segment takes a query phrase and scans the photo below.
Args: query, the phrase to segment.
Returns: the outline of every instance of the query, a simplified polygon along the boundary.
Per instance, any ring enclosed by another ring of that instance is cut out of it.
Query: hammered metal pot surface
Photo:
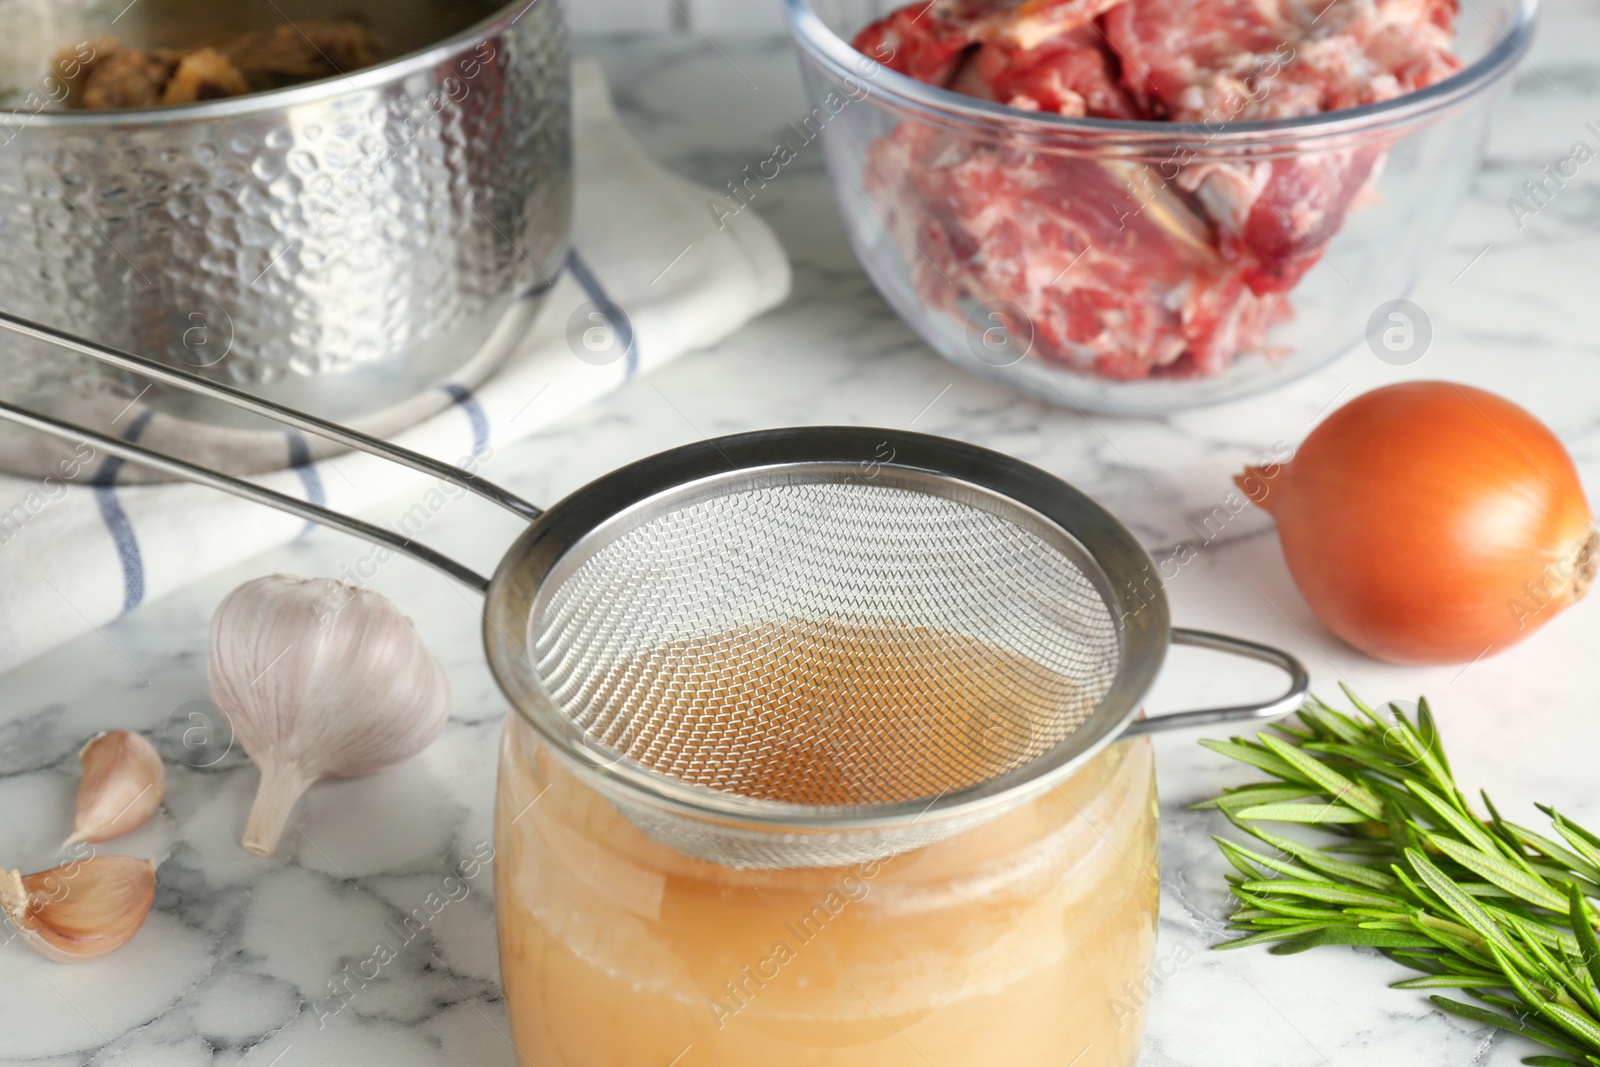
[[[441,382],[473,386],[504,356],[507,318],[526,323],[567,254],[572,192],[570,80],[560,8],[551,0],[502,8],[415,2],[369,6],[368,22],[385,37],[435,33],[397,60],[310,85],[185,106],[108,112],[14,110],[0,120],[0,307],[377,433],[390,433],[450,403]],[[297,458],[282,436],[216,405],[108,374],[91,361],[10,337],[0,344],[0,394],[27,406],[102,429],[155,426],[163,448],[243,472],[279,467]],[[198,32],[184,5],[143,0],[144,22],[116,27],[119,38],[174,43],[174,34]],[[29,473],[50,474],[61,451],[32,435],[0,436],[0,465]],[[314,15],[316,9],[275,3],[257,27]],[[239,8],[220,16],[239,29]]]

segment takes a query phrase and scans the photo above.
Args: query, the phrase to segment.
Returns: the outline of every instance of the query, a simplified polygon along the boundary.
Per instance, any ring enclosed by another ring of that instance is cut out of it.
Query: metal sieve
[[[2,402],[0,416],[383,543],[486,593],[484,632],[489,664],[505,695],[546,744],[646,834],[699,860],[746,868],[838,866],[909,852],[977,825],[1051,789],[1117,738],[1196,724],[1273,717],[1298,708],[1309,686],[1304,667],[1284,651],[1219,635],[1173,628],[1152,561],[1130,532],[1094,501],[1042,470],[974,445],[903,431],[840,427],[773,430],[708,440],[647,458],[600,478],[545,512],[498,487],[447,465],[132,355],[0,314],[4,326],[450,480],[533,521],[488,580],[399,534]],[[1135,719],[1171,643],[1195,645],[1269,662],[1291,675],[1289,690],[1268,702]]]

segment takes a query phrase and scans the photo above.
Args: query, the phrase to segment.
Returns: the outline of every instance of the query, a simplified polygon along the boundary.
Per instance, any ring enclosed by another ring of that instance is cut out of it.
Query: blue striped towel
[[[790,281],[789,262],[767,226],[750,211],[720,221],[706,208],[713,194],[661,169],[640,152],[618,124],[599,66],[582,60],[574,66],[576,136],[574,250],[536,317],[513,310],[501,329],[521,332],[506,363],[477,389],[445,385],[454,403],[394,438],[400,444],[456,464],[537,431],[627,381],[691,349],[715,343],[787,297]],[[194,485],[115,485],[122,460],[86,455],[82,473],[72,480],[0,477],[0,670],[4,670],[136,608],[140,603],[298,536],[307,526],[302,520]],[[423,485],[421,476],[356,452],[318,460],[312,442],[293,432],[288,437],[290,468],[253,479],[269,488],[349,513]],[[588,315],[605,336],[604,356],[588,360],[576,357]],[[147,410],[121,430],[124,438],[137,441],[153,417]]]

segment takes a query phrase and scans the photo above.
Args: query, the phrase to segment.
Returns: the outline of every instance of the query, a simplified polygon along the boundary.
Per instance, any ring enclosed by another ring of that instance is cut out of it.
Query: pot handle
[[[1295,656],[1271,646],[1206,631],[1173,628],[1171,638],[1172,644],[1203,648],[1266,662],[1283,670],[1290,677],[1290,686],[1282,695],[1262,703],[1177,712],[1133,721],[1121,734],[1124,738],[1197,726],[1239,721],[1277,718],[1299,709],[1308,694],[1310,682],[1307,670]]]

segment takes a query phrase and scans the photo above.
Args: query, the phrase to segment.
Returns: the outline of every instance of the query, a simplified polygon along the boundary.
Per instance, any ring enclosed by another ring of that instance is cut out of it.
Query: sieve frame
[[[1128,529],[1093,499],[1040,468],[980,446],[913,432],[866,427],[821,426],[758,431],[702,441],[653,455],[602,476],[550,508],[512,545],[491,579],[484,616],[484,643],[491,672],[518,715],[563,763],[616,800],[731,828],[785,834],[888,831],[922,820],[976,822],[1054,787],[1127,732],[1158,674],[1174,636],[1164,589],[1141,580],[1156,573],[1153,560]],[[591,740],[565,716],[546,690],[530,656],[539,609],[560,583],[596,551],[654,516],[731,492],[771,485],[853,482],[928,492],[988,511],[1033,532],[1070,557],[1105,600],[1115,621],[1120,662],[1096,709],[1061,742],[1020,766],[972,787],[917,800],[873,805],[821,806],[752,798],[688,783],[644,766]],[[1243,709],[1222,709],[1235,719]],[[1292,694],[1297,707],[1304,690]]]

